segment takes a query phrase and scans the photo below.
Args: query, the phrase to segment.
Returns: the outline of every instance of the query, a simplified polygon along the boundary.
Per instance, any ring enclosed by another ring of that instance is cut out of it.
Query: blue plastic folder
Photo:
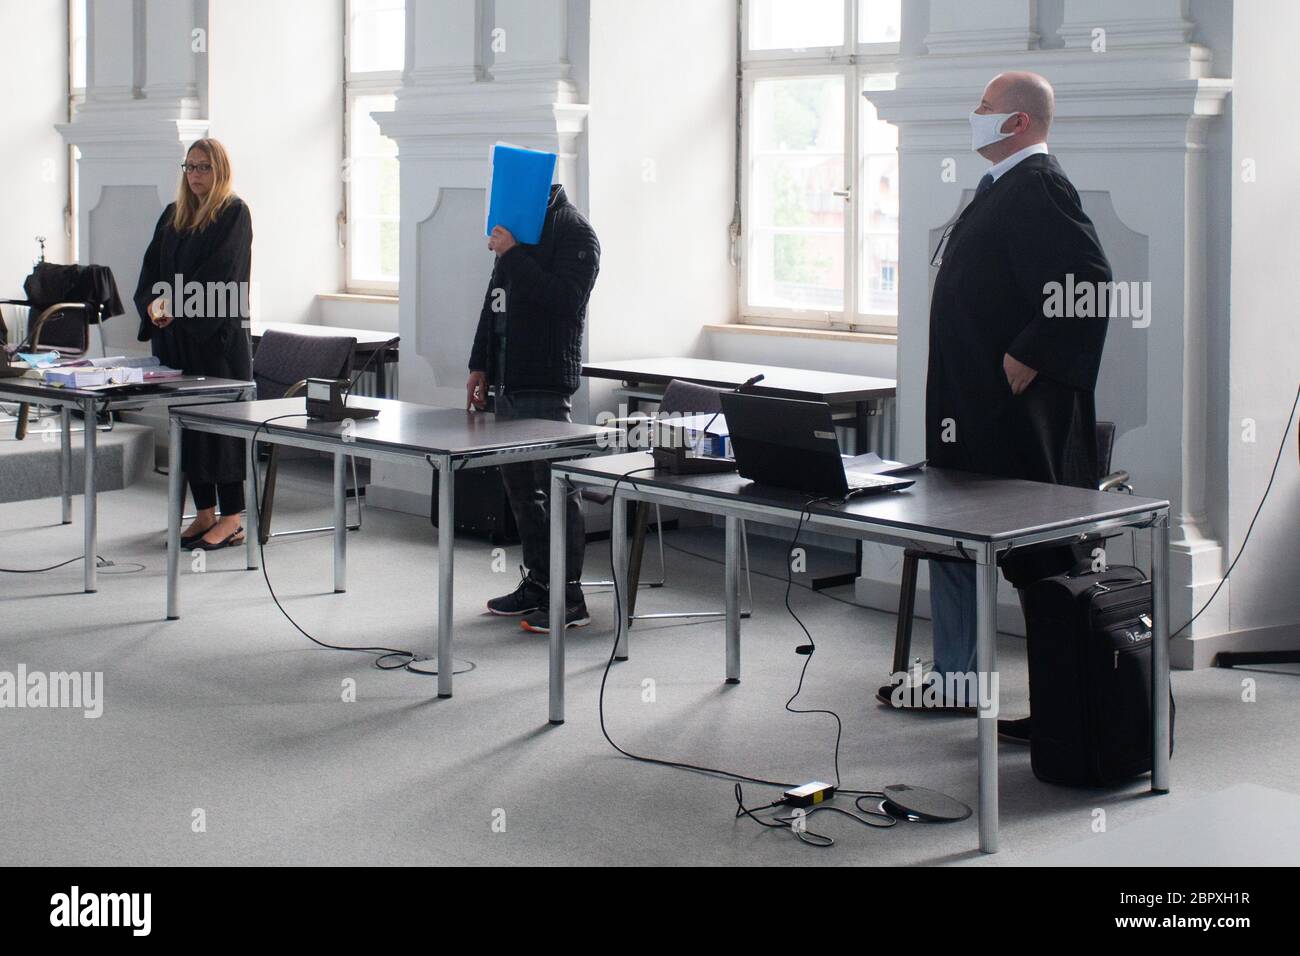
[[[496,142],[489,150],[489,174],[485,223],[485,236],[490,236],[492,229],[499,225],[508,230],[520,244],[535,244],[540,241],[557,155]]]

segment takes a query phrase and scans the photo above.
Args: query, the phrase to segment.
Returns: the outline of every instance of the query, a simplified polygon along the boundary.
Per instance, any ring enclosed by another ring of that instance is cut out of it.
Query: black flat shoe
[[[182,535],[180,539],[180,545],[182,549],[188,550],[194,547],[196,543],[202,539],[215,525],[215,521],[213,525],[202,531],[190,536],[186,536]]]
[[[192,546],[192,548],[205,551],[213,551],[244,544],[243,538],[244,530],[241,526],[228,537],[217,543],[208,543],[200,537]]]
[[[1000,738],[1007,741],[1026,745],[1031,744],[1031,717],[1016,719],[998,719],[998,733]]]

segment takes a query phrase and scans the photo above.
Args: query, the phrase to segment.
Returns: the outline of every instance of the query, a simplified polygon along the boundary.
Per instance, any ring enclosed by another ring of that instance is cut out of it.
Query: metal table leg
[[[991,707],[985,708],[985,695],[981,692],[978,719],[979,835],[980,850],[986,853],[995,853],[998,849],[998,778],[997,717],[1000,700],[997,671],[996,622],[997,570],[995,554],[987,546],[979,549],[977,557],[976,580],[976,665],[979,689],[988,688],[987,700]]]
[[[334,593],[342,593],[346,591],[346,540],[347,534],[346,511],[346,456],[342,451],[334,452],[334,482],[333,495],[334,517]]]
[[[738,684],[740,680],[740,635],[741,619],[739,601],[739,589],[740,518],[728,515],[725,519],[725,561],[724,565],[725,617],[725,683]]]
[[[439,481],[438,507],[439,517],[438,541],[439,559],[438,621],[437,649],[438,669],[438,697],[451,698],[454,663],[453,657],[452,626],[454,606],[453,587],[454,555],[454,491],[455,477],[450,456],[442,456],[438,459]],[[341,534],[346,534],[345,521],[336,520],[336,528],[342,528]]]
[[[1170,788],[1169,774],[1170,754],[1170,675],[1169,652],[1170,628],[1169,607],[1168,512],[1157,517],[1151,528],[1153,609],[1152,649],[1153,739],[1151,791],[1165,794]]]
[[[97,589],[97,500],[95,460],[97,435],[95,402],[94,398],[85,398],[82,403],[84,422],[83,434],[84,439],[84,591],[93,594]]]
[[[619,661],[627,661],[629,654],[628,645],[632,610],[633,592],[629,590],[629,565],[627,527],[627,509],[625,500],[616,496],[611,501],[612,511],[611,538],[614,588],[619,597],[618,603],[622,612],[615,623],[617,630],[617,641],[614,658]]]
[[[552,581],[549,591],[549,723],[564,724],[564,689],[565,587],[555,587]],[[550,486],[550,561],[551,577],[555,578],[556,570],[565,568],[566,538],[566,480],[552,470]],[[626,561],[618,561],[615,566],[616,577],[620,567],[626,568]],[[616,515],[622,505],[616,497],[614,503]]]
[[[168,472],[168,527],[167,550],[167,620],[179,620],[179,600],[178,589],[180,542],[180,529],[183,505],[182,496],[181,449],[182,427],[178,419],[171,417],[169,421]],[[255,532],[250,532],[250,537],[255,537]]]
[[[70,524],[72,520],[72,450],[71,427],[71,408],[64,404],[60,409],[61,435],[60,462],[61,510],[61,524]]]
[[[246,466],[246,507],[245,512],[246,568],[254,571],[259,568],[260,527],[259,510],[261,503],[256,496],[257,457],[255,443],[250,439],[245,442]]]

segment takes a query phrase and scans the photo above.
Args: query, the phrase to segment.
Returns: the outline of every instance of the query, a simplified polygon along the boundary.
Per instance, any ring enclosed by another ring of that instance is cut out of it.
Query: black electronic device
[[[947,795],[933,790],[902,784],[885,786],[883,806],[886,812],[906,820],[922,822],[954,822],[966,819],[973,813],[970,807]]]
[[[345,379],[307,378],[306,383],[306,412],[310,419],[336,422],[350,419],[356,420],[374,417],[379,413],[377,409],[347,405],[346,398],[350,383]]]
[[[703,454],[685,446],[686,429],[655,422],[655,438],[652,454],[656,469],[679,475],[728,473],[737,469],[736,461],[722,456]],[[734,393],[740,393],[745,389],[765,379],[765,375],[760,372],[734,388]],[[703,441],[707,442],[708,430],[721,413],[721,409],[713,414],[701,431]]]
[[[740,475],[758,484],[775,486],[821,497],[840,499],[856,494],[902,490],[914,484],[913,480],[846,469],[839,447],[830,407],[825,403],[725,392],[720,397],[732,448]]]

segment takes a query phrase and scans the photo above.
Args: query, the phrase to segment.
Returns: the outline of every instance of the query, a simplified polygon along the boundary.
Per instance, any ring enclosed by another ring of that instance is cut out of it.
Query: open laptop
[[[727,392],[720,395],[734,456],[741,476],[760,484],[779,487],[821,497],[840,499],[853,495],[902,490],[914,484],[914,480],[847,469],[839,448],[830,406],[822,403]]]

